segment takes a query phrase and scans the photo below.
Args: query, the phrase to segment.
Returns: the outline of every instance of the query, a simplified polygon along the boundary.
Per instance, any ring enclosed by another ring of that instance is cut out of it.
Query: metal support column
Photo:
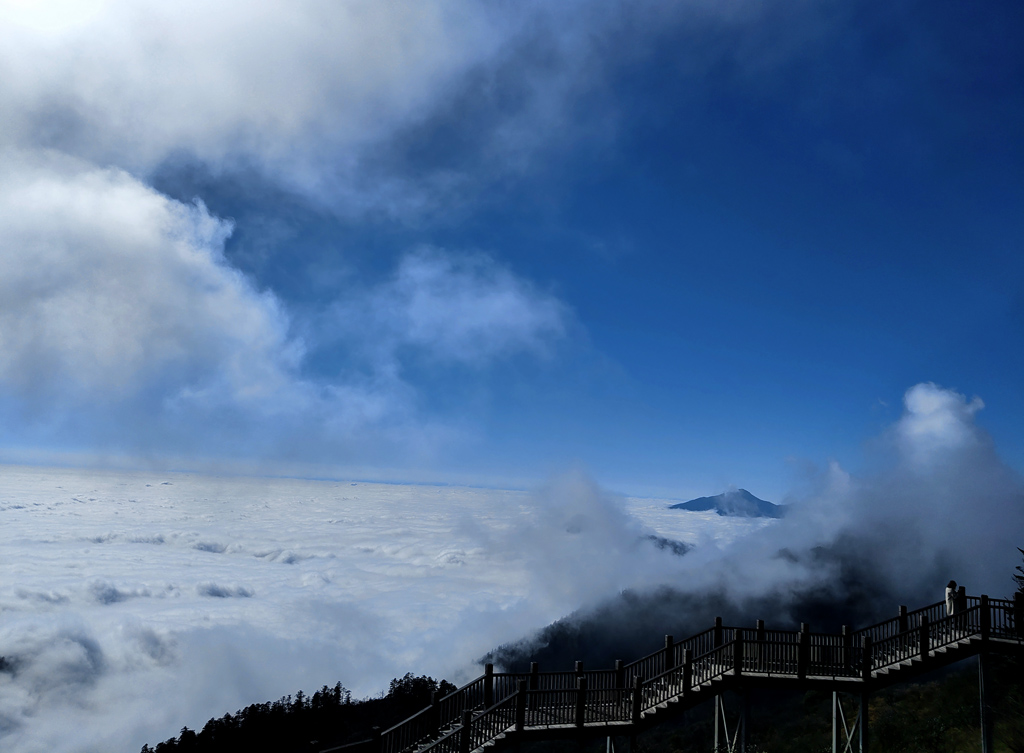
[[[721,693],[714,697],[714,713],[715,717],[714,736],[714,749],[715,753],[720,753],[721,749],[720,744],[720,737],[719,733],[721,724],[721,719],[723,714]]]
[[[986,686],[989,667],[989,658],[987,652],[983,652],[979,656],[979,697],[982,753],[994,753],[992,715],[989,700],[989,690]]]
[[[749,706],[749,700],[746,690],[740,690],[741,707],[741,711],[738,734],[739,734],[739,753],[746,753],[747,747],[748,724]]]
[[[864,753],[866,742],[867,697],[864,693],[860,696],[857,716],[853,720],[848,719],[847,709],[844,708],[841,693],[834,691],[833,696],[832,719],[832,753]],[[855,739],[859,743],[858,748],[853,747]]]
[[[869,753],[870,734],[869,721],[869,696],[867,692],[863,692],[860,696],[858,719],[859,738],[860,748],[859,753]]]
[[[749,705],[746,693],[740,691],[740,714],[733,729],[730,734],[724,701],[722,694],[715,696],[715,717],[714,746],[716,753],[745,753],[747,740],[748,712]]]

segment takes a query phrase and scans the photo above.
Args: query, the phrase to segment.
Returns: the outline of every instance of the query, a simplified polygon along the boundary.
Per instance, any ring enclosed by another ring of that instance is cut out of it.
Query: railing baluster
[[[928,658],[930,637],[929,626],[929,619],[927,614],[922,614],[919,631],[919,641],[918,652],[921,660],[926,662]]]
[[[988,641],[991,629],[991,617],[989,603],[989,597],[985,594],[981,595],[980,614],[980,633],[982,641]]]
[[[631,720],[633,724],[639,724],[641,718],[642,698],[642,687],[643,683],[642,678],[638,675],[634,675],[632,704],[631,715]]]
[[[575,717],[574,722],[576,727],[581,728],[584,726],[588,684],[587,677],[579,677],[577,680],[577,691],[575,709]]]
[[[873,660],[872,653],[873,643],[871,635],[865,635],[862,639],[862,659],[861,676],[862,680],[866,682],[870,680],[871,676]]]
[[[810,642],[809,625],[801,622],[797,655],[797,673],[798,679],[802,680],[806,678],[808,671]]]

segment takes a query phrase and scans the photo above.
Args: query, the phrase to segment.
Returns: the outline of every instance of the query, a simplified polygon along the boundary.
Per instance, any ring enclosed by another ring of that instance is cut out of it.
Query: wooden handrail
[[[640,723],[642,714],[671,698],[689,698],[706,683],[728,679],[734,683],[749,673],[763,678],[829,680],[871,682],[877,671],[907,661],[935,661],[937,648],[969,640],[987,642],[998,639],[1024,645],[1024,638],[1013,618],[1022,607],[1012,600],[967,597],[968,609],[947,617],[943,601],[910,611],[902,608],[896,617],[851,632],[845,625],[840,633],[812,633],[806,624],[798,631],[768,631],[759,619],[756,628],[727,627],[718,617],[713,627],[679,642],[666,635],[664,647],[631,663],[616,662],[614,670],[584,670],[579,661],[573,671],[542,672],[534,662],[529,673],[497,673],[489,663],[484,674],[441,698],[433,697],[431,705],[370,739],[331,750],[377,748],[371,753],[467,753],[506,729],[522,732],[532,718],[542,726],[556,723],[581,728],[593,723]]]

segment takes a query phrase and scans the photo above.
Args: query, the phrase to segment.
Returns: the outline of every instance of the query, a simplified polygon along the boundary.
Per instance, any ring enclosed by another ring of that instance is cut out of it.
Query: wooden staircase
[[[541,672],[535,663],[529,673],[495,673],[489,664],[485,674],[372,739],[325,750],[352,753],[471,753],[493,751],[512,741],[633,735],[728,691],[751,687],[816,688],[847,693],[867,693],[982,653],[995,656],[1024,653],[1024,603],[980,597],[966,597],[959,613],[947,616],[944,601],[909,612],[902,606],[897,617],[853,632],[845,628],[840,634],[811,633],[806,624],[798,631],[768,631],[760,620],[755,628],[726,627],[719,618],[713,627],[679,643],[666,635],[665,648],[628,664],[617,662],[613,669],[584,671],[580,662],[572,672]]]

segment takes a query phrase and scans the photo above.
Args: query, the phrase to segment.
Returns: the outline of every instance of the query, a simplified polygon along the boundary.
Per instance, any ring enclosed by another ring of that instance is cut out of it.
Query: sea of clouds
[[[682,561],[643,538],[655,529],[641,522],[649,514],[663,536],[720,542],[763,525],[762,521],[729,521],[710,514],[664,514],[664,500],[620,500],[601,492],[579,474],[569,475],[541,493],[462,488],[285,479],[224,478],[181,473],[115,472],[9,466],[0,469],[0,647],[10,666],[0,674],[0,745],[8,751],[131,751],[249,704],[340,681],[358,696],[377,693],[393,678],[412,671],[459,681],[480,671],[475,661],[498,643],[517,639],[589,600],[669,575]]]
[[[667,586],[692,597],[713,596],[736,606],[775,604],[770,619],[785,619],[787,604],[813,594],[840,602],[856,590],[862,614],[940,600],[945,582],[953,576],[975,594],[1008,595],[1024,526],[1024,487],[974,420],[983,403],[930,383],[908,390],[903,417],[874,442],[865,471],[854,476],[834,464],[813,477],[782,520],[727,518],[667,509],[668,500],[622,498],[604,491],[580,471],[570,472],[531,492],[411,485],[5,467],[0,474],[0,650],[8,664],[0,676],[0,740],[5,751],[129,751],[245,705],[340,681],[359,696],[381,691],[390,678],[414,671],[460,682],[476,674],[481,656],[575,610],[601,603],[627,590],[643,595]],[[651,540],[653,534],[692,546],[683,557]]]

